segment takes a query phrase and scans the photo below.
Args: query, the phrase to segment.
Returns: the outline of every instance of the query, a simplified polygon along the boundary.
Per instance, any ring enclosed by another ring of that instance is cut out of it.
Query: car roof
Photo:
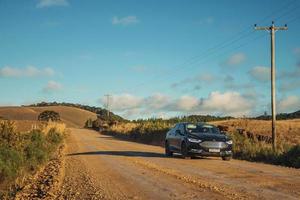
[[[185,124],[183,125],[188,124],[193,124],[202,125],[207,124],[209,123],[201,122],[194,123],[192,122],[180,122],[176,124]]]

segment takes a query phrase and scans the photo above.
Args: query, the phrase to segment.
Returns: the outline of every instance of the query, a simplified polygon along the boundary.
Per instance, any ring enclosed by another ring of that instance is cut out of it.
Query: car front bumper
[[[190,154],[203,156],[209,156],[224,157],[228,157],[232,156],[232,145],[228,144],[224,142],[203,142],[201,143],[190,143],[188,149],[188,151]]]

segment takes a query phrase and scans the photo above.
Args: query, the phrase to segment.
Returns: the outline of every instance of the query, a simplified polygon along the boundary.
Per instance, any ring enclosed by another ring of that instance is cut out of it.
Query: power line
[[[186,66],[192,65],[204,59],[213,54],[214,54],[220,50],[224,49],[234,44],[239,41],[244,39],[247,38],[252,35],[254,31],[249,31],[249,26],[246,27],[246,28],[241,31],[240,31],[230,39],[220,43],[204,51],[203,51],[198,55],[193,57],[178,65],[171,69],[172,71],[167,72],[155,77],[152,79],[139,84],[131,88],[133,91],[138,88],[145,85],[153,82],[154,81],[159,80],[163,77],[165,76],[169,76],[180,71],[181,71],[182,67],[186,68],[190,68]],[[261,20],[258,22],[262,22],[276,13],[277,15],[278,11],[280,11],[291,6],[292,4],[296,2],[296,0],[287,3],[283,6],[276,10],[272,12]],[[295,8],[290,9],[292,10],[288,10],[288,12],[284,12],[284,14],[277,17],[276,19],[279,19],[285,16],[293,11],[295,11]],[[239,46],[243,46],[245,45],[241,45]]]

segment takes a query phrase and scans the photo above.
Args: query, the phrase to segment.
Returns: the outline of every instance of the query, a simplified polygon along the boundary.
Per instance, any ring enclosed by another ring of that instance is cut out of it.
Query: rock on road
[[[83,129],[71,129],[71,133],[67,140],[67,149],[65,161],[65,173],[59,197],[61,199],[273,199],[298,199],[300,196],[300,171],[296,169],[237,160],[223,161],[219,158],[191,159],[182,159],[176,156],[169,158],[164,156],[164,149],[160,147],[119,140],[113,137],[104,135],[95,131]]]

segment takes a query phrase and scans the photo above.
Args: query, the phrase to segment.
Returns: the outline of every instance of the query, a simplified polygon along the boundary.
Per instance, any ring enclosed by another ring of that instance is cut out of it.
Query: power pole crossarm
[[[263,30],[268,31],[270,32],[271,40],[271,99],[272,119],[272,139],[273,151],[277,150],[276,149],[276,90],[275,81],[276,77],[275,64],[275,32],[279,30],[288,30],[287,25],[286,25],[283,27],[277,27],[273,24],[275,23],[273,21],[272,24],[270,27],[257,27],[255,23],[255,30]]]

